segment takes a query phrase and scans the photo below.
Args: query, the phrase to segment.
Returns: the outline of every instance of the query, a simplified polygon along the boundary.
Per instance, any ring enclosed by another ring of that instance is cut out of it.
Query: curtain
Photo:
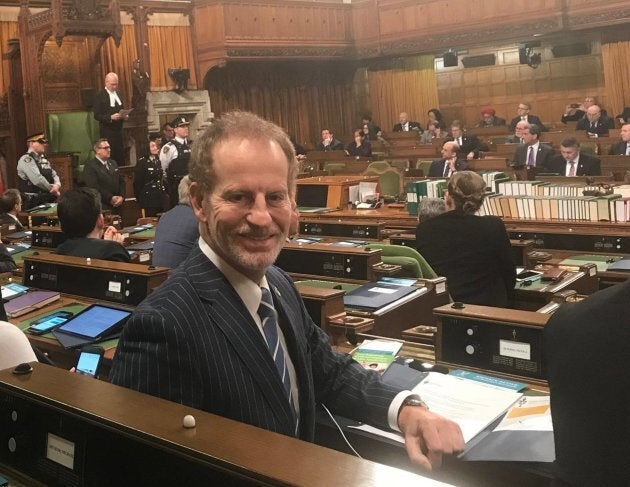
[[[630,107],[630,41],[602,43],[602,56],[604,72],[604,77],[607,94],[607,104],[609,108],[608,116],[615,116],[623,111],[625,107]]]
[[[102,70],[101,83],[97,88],[102,89],[104,85],[104,78],[107,73],[114,72],[119,76],[119,88],[122,92],[124,97],[123,103],[125,107],[131,106],[131,102],[133,91],[132,72],[133,74],[133,61],[138,58],[136,46],[134,25],[123,25],[123,33],[120,46],[116,47],[115,41],[111,37],[106,40],[101,49],[101,68]]]
[[[398,121],[399,112],[407,112],[410,120],[418,121],[425,129],[428,109],[438,108],[437,82],[434,70],[434,56],[415,56],[407,58],[399,58],[383,61],[379,61],[369,67],[368,72],[368,87],[373,119],[386,131],[390,130]]]
[[[8,48],[8,39],[18,38],[18,22],[4,22],[0,22],[0,55],[2,56],[2,60],[0,64],[0,96],[6,94],[8,90],[10,81],[9,74],[9,61],[4,58]]]
[[[321,129],[326,128],[332,130],[336,137],[346,144],[350,143],[352,132],[358,122],[352,87],[355,67],[348,63],[286,62],[284,63],[236,63],[214,68],[207,74],[206,81],[212,108],[215,115],[234,109],[242,109],[251,111],[280,125],[302,145],[316,144],[321,138]]]
[[[195,89],[197,85],[190,27],[186,26],[148,26],[151,72],[151,90],[156,91],[169,90],[174,87],[174,83],[170,78],[167,72],[168,68],[190,68],[190,78],[188,84],[188,89]]]

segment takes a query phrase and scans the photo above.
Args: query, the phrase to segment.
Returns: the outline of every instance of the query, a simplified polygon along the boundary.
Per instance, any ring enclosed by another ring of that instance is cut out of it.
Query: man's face
[[[174,130],[175,136],[179,137],[183,139],[187,138],[189,134],[189,125],[184,125],[174,128]]]
[[[590,122],[595,122],[600,119],[601,114],[601,110],[597,105],[593,105],[587,109],[587,117]]]
[[[527,105],[523,104],[519,104],[518,109],[517,107],[517,112],[519,116],[524,116],[528,114],[530,110],[530,109]]]
[[[450,159],[455,156],[455,151],[453,150],[453,146],[454,145],[447,143],[443,145],[441,152],[442,157],[445,159]]]
[[[620,131],[621,139],[626,142],[630,141],[630,124],[626,124],[624,125],[623,125]]]
[[[591,97],[587,97],[584,99],[583,106],[585,110],[586,110],[595,104],[595,99]]]
[[[174,137],[174,130],[172,126],[170,125],[168,125],[164,127],[163,131],[163,135],[165,139],[170,140]]]
[[[561,146],[560,150],[562,157],[566,160],[573,160],[577,157],[579,153],[579,149],[575,147],[567,147]]]
[[[399,115],[399,123],[402,125],[406,124],[408,120],[408,114],[404,112]]]
[[[288,184],[288,160],[278,144],[267,139],[228,139],[213,148],[215,179],[213,190],[199,201],[198,188],[195,182],[191,188],[193,209],[200,222],[200,233],[209,246],[230,265],[255,282],[259,282],[266,270],[276,259],[289,233],[290,225],[295,216]]]
[[[102,160],[106,160],[110,158],[111,150],[110,144],[106,141],[102,141],[99,145],[95,152],[96,152],[96,156],[100,158]]]
[[[105,87],[110,91],[116,91],[118,86],[118,78],[116,77],[111,76],[105,78]]]
[[[531,145],[535,144],[538,140],[538,135],[534,134],[531,133],[529,128],[528,128],[521,130],[521,137],[523,140],[525,144]]]
[[[484,123],[490,125],[493,123],[494,117],[493,115],[486,113],[484,114],[483,115],[483,119]]]
[[[322,130],[321,134],[322,138],[322,140],[327,141],[333,140],[332,139],[332,135],[329,130]]]
[[[520,122],[516,124],[515,129],[515,133],[518,137],[522,137],[522,134],[524,129],[526,125],[526,123],[522,123]]]
[[[451,132],[452,136],[456,139],[462,136],[462,131],[460,127],[453,126],[452,128],[451,126]]]
[[[35,141],[30,144],[30,146],[31,150],[40,155],[44,154],[46,149],[46,144],[40,143],[42,142]]]

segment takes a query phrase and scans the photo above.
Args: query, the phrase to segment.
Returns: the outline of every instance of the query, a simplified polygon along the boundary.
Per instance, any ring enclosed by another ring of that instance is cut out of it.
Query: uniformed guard
[[[168,209],[169,201],[164,182],[164,175],[159,158],[160,148],[159,146],[160,134],[155,137],[151,137],[149,144],[149,155],[139,159],[135,167],[133,184],[135,196],[139,205],[144,211],[144,216],[154,216]]]
[[[45,156],[46,145],[49,143],[44,134],[40,132],[30,136],[26,139],[27,145],[27,153],[20,158],[17,165],[18,187],[24,196],[24,209],[28,210],[33,207],[45,203],[50,203],[55,202],[60,194],[60,189],[61,185],[59,177]]]
[[[188,174],[188,167],[191,151],[190,147],[193,142],[188,140],[190,120],[183,116],[177,116],[171,124],[175,132],[175,137],[164,146],[160,153],[160,160],[162,168],[166,174],[167,190],[170,201],[170,207],[174,207],[178,202],[178,187],[179,183],[184,176]]]

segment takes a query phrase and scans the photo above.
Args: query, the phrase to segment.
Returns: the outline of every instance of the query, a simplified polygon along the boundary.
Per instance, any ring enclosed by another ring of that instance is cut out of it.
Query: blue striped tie
[[[261,300],[258,310],[258,314],[261,320],[265,339],[271,355],[274,361],[285,390],[285,395],[290,404],[294,419],[296,418],[296,413],[291,398],[291,382],[284,352],[279,340],[278,331],[278,322],[277,313],[274,307],[271,292],[265,288],[261,288],[262,293]],[[296,432],[297,430],[297,421],[296,423]]]

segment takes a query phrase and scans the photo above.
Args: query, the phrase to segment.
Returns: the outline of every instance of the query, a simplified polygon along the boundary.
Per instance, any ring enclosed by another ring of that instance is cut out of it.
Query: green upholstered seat
[[[94,157],[93,146],[99,138],[99,124],[94,118],[92,112],[70,112],[66,113],[54,113],[48,114],[48,127],[49,149],[50,153],[71,153],[75,154],[73,161],[73,175],[75,180],[79,180],[84,165],[86,161]]]
[[[366,245],[366,249],[378,249],[382,250],[381,257],[382,261],[387,264],[401,265],[405,274],[411,277],[432,279],[438,277],[436,273],[418,251],[410,247],[397,245],[380,244],[376,243],[371,243]]]

